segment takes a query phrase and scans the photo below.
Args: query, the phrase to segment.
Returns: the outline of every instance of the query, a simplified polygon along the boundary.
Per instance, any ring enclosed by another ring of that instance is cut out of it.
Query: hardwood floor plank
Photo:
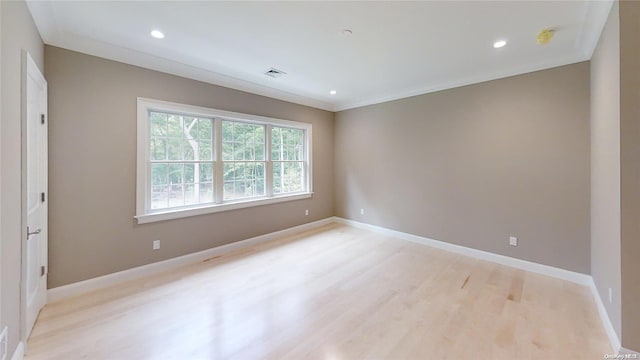
[[[118,359],[426,359],[512,359],[563,358],[568,354],[580,353],[580,358],[600,358],[611,351],[589,290],[583,286],[341,225],[331,225],[211,259],[176,270],[104,289],[48,305],[43,309],[28,344],[26,359]]]

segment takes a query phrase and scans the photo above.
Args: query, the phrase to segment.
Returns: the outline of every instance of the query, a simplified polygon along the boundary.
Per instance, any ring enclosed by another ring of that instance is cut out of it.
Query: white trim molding
[[[210,258],[242,249],[248,248],[285,236],[293,235],[302,232],[320,227],[334,222],[333,217],[320,220],[296,226],[282,230],[262,235],[198,252],[125,270],[118,272],[82,281],[54,288],[48,290],[47,299],[49,303],[101,289],[106,287],[152,275],[165,271],[196,263]]]
[[[24,343],[21,341],[16,348],[11,358],[11,360],[23,360],[24,358]]]
[[[519,259],[475,249],[453,244],[416,235],[402,232],[343,218],[337,217],[334,220],[339,223],[395,237],[400,239],[417,243],[467,256],[500,264],[532,272],[569,281],[583,285],[589,285],[592,281],[590,275],[575,272],[550,266]]]
[[[600,296],[597,288],[592,277],[588,285],[594,298],[595,303],[605,331],[609,339],[612,348],[614,353],[617,354],[621,351],[621,343],[619,338],[609,317],[603,302]]]
[[[251,207],[267,205],[291,201],[307,199],[312,197],[313,193],[300,193],[275,196],[267,198],[251,199],[243,201],[230,202],[223,204],[208,205],[200,207],[194,207],[186,209],[171,210],[135,216],[139,225],[152,222],[176,219],[184,217],[194,216],[214,213],[216,212],[227,211]]]
[[[634,355],[633,357],[631,356],[620,358],[623,359],[640,359],[640,353],[632,350],[627,349],[623,347],[618,351],[618,355]]]

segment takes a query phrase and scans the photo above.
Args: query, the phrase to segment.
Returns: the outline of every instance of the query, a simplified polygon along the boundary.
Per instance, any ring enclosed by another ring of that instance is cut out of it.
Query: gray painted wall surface
[[[174,76],[54,47],[46,46],[45,74],[49,83],[49,152],[50,220],[49,287],[55,287],[199,251],[332,216],[333,212],[333,113]],[[136,97],[141,97],[310,123],[313,127],[313,198],[302,200],[140,225],[135,221],[136,157]],[[151,242],[156,239],[161,240],[161,249],[153,252]],[[304,216],[304,209],[310,209],[310,216]]]
[[[591,273],[601,298],[619,338],[621,333],[621,311],[620,218],[620,55],[619,11],[618,3],[614,4],[591,61]],[[612,288],[613,302],[609,302],[608,288]]]
[[[335,126],[335,195],[336,215],[426,237],[588,274],[590,270],[590,239],[589,62],[575,64],[350,110],[337,112]],[[510,234],[520,239],[517,248],[507,245]],[[360,215],[360,208],[365,208],[365,215]]]

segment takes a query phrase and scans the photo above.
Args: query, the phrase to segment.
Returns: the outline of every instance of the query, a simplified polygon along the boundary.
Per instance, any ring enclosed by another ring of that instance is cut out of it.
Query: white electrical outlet
[[[8,337],[7,339],[8,333],[8,327],[5,327],[0,335],[0,358],[1,360],[5,360],[7,358],[8,348]]]
[[[517,237],[514,236],[510,236],[509,239],[509,245],[513,246],[517,246]]]
[[[307,208],[305,211],[305,216],[308,216],[309,215],[309,211]]]
[[[608,291],[609,303],[612,303],[613,298],[612,289],[613,288],[608,288]]]
[[[156,250],[160,249],[160,240],[154,240],[153,243],[153,250]]]
[[[365,212],[363,208],[360,209],[360,214],[363,215],[365,214]]]

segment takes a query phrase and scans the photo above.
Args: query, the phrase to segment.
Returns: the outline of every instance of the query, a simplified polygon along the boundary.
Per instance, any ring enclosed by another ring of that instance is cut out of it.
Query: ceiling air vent
[[[278,78],[286,74],[286,72],[274,68],[270,68],[269,70],[265,72],[265,75],[275,78]]]

